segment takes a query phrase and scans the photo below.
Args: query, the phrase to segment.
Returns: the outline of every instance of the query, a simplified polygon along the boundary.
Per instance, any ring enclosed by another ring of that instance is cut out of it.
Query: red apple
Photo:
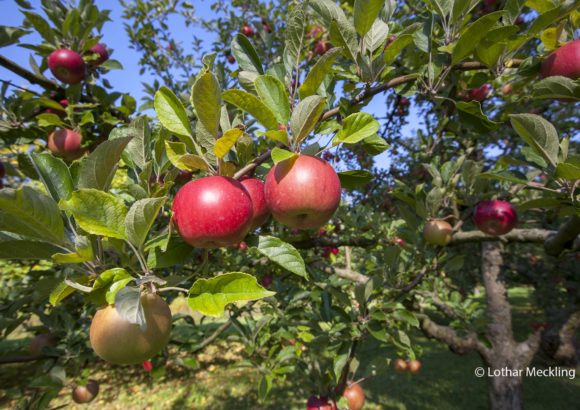
[[[318,26],[314,26],[306,33],[306,37],[312,39],[314,39],[320,37],[324,31],[324,30],[322,27]]]
[[[3,163],[3,162],[0,161],[0,179],[4,178],[5,174],[5,167]]]
[[[320,397],[312,395],[308,400],[306,410],[336,410],[336,408],[333,403],[329,401],[327,397],[323,397],[323,396]]]
[[[517,223],[517,213],[514,207],[508,202],[500,200],[481,201],[476,207],[474,213],[474,221],[479,230],[487,234],[495,236],[503,235],[511,231]]]
[[[60,49],[53,52],[49,55],[47,60],[49,68],[55,77],[66,84],[76,84],[81,82],[85,78],[86,72],[86,65],[81,55],[69,49]]]
[[[343,396],[347,399],[349,410],[360,410],[363,408],[365,401],[365,395],[364,391],[361,386],[357,383],[350,382],[345,390],[344,389]]]
[[[405,97],[401,97],[398,104],[401,106],[405,107],[410,105],[410,101],[409,99]]]
[[[60,129],[50,134],[48,138],[48,148],[54,155],[62,157],[69,160],[74,160],[82,155],[82,137],[80,133],[69,129]]]
[[[247,250],[248,248],[247,242],[243,241],[239,243],[238,248],[242,252]]]
[[[466,99],[468,101],[475,101],[482,102],[489,94],[491,90],[491,86],[488,84],[483,84],[483,85],[477,88],[469,90]]]
[[[241,32],[243,34],[247,37],[252,37],[255,33],[254,28],[251,26],[247,24],[242,27]]]
[[[331,49],[332,47],[329,42],[322,40],[320,40],[316,42],[316,43],[313,50],[315,54],[320,55],[324,55],[327,51]]]
[[[387,40],[387,41],[385,45],[385,49],[391,45],[397,38],[397,36],[394,35],[390,36]]]
[[[234,56],[230,54],[231,55],[227,55],[227,57],[226,57],[229,64],[235,64],[236,60]]]
[[[261,278],[260,283],[264,288],[267,288],[272,284],[273,280],[273,276],[269,274],[266,275]]]
[[[88,403],[92,401],[98,395],[99,391],[99,383],[95,380],[89,379],[86,386],[78,386],[73,389],[72,396],[74,402],[79,404]]]
[[[109,59],[109,56],[108,51],[105,45],[101,43],[97,43],[92,47],[90,48],[90,52],[98,54],[98,58],[95,60],[91,60],[90,64],[97,66],[102,64]]]
[[[405,360],[398,358],[394,361],[394,366],[396,371],[400,373],[404,372],[408,370],[408,364]]]
[[[408,368],[409,372],[413,374],[417,374],[420,370],[422,366],[421,362],[418,360],[412,360],[408,362]]]
[[[557,49],[548,56],[542,63],[540,72],[542,78],[553,76],[562,76],[574,79],[580,78],[580,39],[577,39],[566,44]]]
[[[179,173],[176,178],[176,181],[181,184],[184,184],[192,180],[193,175],[192,172],[188,171],[180,170]]]
[[[263,28],[265,32],[270,33],[272,32],[271,28],[268,23],[262,23]]]
[[[248,233],[252,223],[253,207],[250,195],[240,182],[226,176],[211,176],[191,181],[180,188],[175,197],[173,204],[173,220],[183,239],[192,246],[206,248],[226,247],[238,244]]]
[[[268,173],[265,184],[265,192],[266,202],[274,218],[279,222],[291,228],[306,229],[317,229],[323,226],[333,215],[340,204],[341,188],[340,181],[336,172],[326,161],[316,157],[305,155],[301,155],[296,158],[289,159],[278,163]]]
[[[451,241],[453,230],[452,226],[447,222],[443,220],[433,220],[426,222],[423,232],[423,236],[426,242],[433,245],[444,246],[448,244]]]
[[[256,178],[248,178],[241,180],[241,183],[248,192],[252,201],[253,207],[253,215],[252,224],[250,230],[253,230],[261,226],[266,222],[270,215],[270,212],[267,206],[264,191],[264,183],[260,180]]]
[[[150,360],[146,360],[142,363],[143,369],[147,372],[152,372],[153,368],[153,364]]]

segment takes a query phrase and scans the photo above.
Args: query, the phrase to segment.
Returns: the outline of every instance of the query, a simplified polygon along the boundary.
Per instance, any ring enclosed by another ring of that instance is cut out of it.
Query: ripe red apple
[[[206,248],[226,247],[238,244],[248,233],[252,224],[253,212],[253,205],[250,195],[241,183],[231,178],[222,176],[211,176],[192,181],[184,185],[176,194],[173,204],[173,220],[183,239],[192,246]]]
[[[90,64],[96,66],[98,66],[102,64],[109,59],[109,56],[108,51],[105,45],[101,43],[97,43],[92,47],[90,48],[90,52],[98,54],[98,58],[96,60],[92,60]]]
[[[398,104],[401,106],[405,107],[410,105],[410,100],[406,97],[401,97],[399,100]]]
[[[273,280],[273,276],[269,274],[266,275],[261,278],[260,283],[264,288],[267,288],[272,284]]]
[[[80,133],[69,129],[60,129],[50,134],[48,138],[48,149],[55,155],[69,160],[73,160],[81,156],[83,152],[81,147],[82,141],[82,137]]]
[[[74,402],[80,404],[88,403],[92,401],[98,395],[99,391],[99,384],[96,380],[90,379],[86,386],[77,386],[73,389],[72,393],[72,397]]]
[[[364,391],[361,386],[357,383],[349,382],[347,388],[344,390],[343,395],[347,400],[349,408],[349,410],[360,410],[363,408],[365,401],[365,395]]]
[[[32,355],[37,356],[42,354],[45,347],[56,347],[58,343],[58,338],[50,333],[43,333],[35,336],[31,341],[29,345],[29,351]]]
[[[142,330],[139,325],[130,323],[119,315],[114,306],[107,306],[98,310],[93,319],[90,328],[90,340],[92,348],[98,356],[107,361],[116,364],[139,364],[155,355],[165,348],[169,341],[172,323],[171,312],[166,302],[156,294],[141,294],[141,302],[147,325],[146,329]]]
[[[267,207],[264,190],[264,183],[260,180],[256,178],[247,178],[240,181],[249,194],[253,205],[253,216],[250,230],[254,230],[264,224],[268,219],[270,215],[270,211]]]
[[[423,236],[426,242],[433,245],[444,246],[448,244],[452,240],[453,229],[451,225],[447,222],[443,220],[432,220],[425,223],[423,232]]]
[[[331,49],[332,47],[329,42],[322,40],[320,40],[316,42],[316,43],[313,50],[315,54],[320,55],[324,55],[327,51]]]
[[[270,33],[272,32],[270,25],[267,23],[262,23],[263,28],[265,32]]]
[[[254,36],[255,32],[253,27],[247,24],[242,27],[241,32],[243,34],[247,37],[251,37]]]
[[[268,173],[265,184],[265,192],[266,202],[274,218],[279,222],[291,228],[306,229],[317,229],[323,226],[332,216],[340,204],[341,188],[340,181],[334,169],[325,161],[316,157],[301,154],[299,157],[279,162]]]
[[[242,252],[247,250],[248,248],[247,242],[243,241],[239,243],[238,248]]]
[[[540,72],[542,78],[553,76],[562,76],[574,79],[580,78],[580,39],[577,39],[566,44],[552,52],[542,63]]]
[[[489,94],[491,90],[491,88],[490,84],[483,84],[483,85],[477,88],[469,90],[466,99],[468,101],[475,101],[482,102]]]
[[[230,54],[231,55],[227,55],[227,57],[226,57],[229,64],[235,64],[236,60],[234,56]]]
[[[405,360],[398,358],[394,360],[394,367],[396,371],[400,373],[404,372],[408,370],[408,364]]]
[[[322,27],[318,26],[314,26],[306,33],[306,37],[311,39],[315,39],[321,36],[324,31],[324,30]]]
[[[60,49],[53,52],[49,55],[47,60],[49,68],[55,77],[66,84],[76,84],[80,82],[85,78],[86,72],[86,65],[81,55],[69,49]]]
[[[314,395],[309,398],[307,402],[307,406],[306,410],[336,410],[336,408],[332,402],[328,400],[328,398],[323,396],[319,397]]]
[[[386,49],[388,47],[397,39],[397,36],[393,35],[388,38],[384,48]]]
[[[153,364],[151,360],[146,360],[142,363],[143,369],[147,372],[152,372],[153,368]]]
[[[517,223],[517,213],[514,207],[508,202],[500,200],[491,200],[480,202],[476,207],[474,213],[474,221],[479,230],[487,234],[495,236],[503,235],[511,231]]]
[[[421,362],[418,360],[412,360],[408,362],[408,368],[409,372],[413,374],[417,374],[420,370],[422,366]]]

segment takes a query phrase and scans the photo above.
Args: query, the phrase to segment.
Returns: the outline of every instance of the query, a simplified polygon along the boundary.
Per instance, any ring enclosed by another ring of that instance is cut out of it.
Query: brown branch
[[[308,249],[318,247],[334,246],[338,247],[343,246],[348,246],[361,247],[365,248],[372,247],[378,244],[379,240],[371,238],[351,238],[343,239],[323,237],[321,238],[312,238],[296,241],[290,241],[291,244],[298,249]]]
[[[334,390],[335,397],[341,397],[347,385],[348,374],[350,370],[350,366],[355,356],[356,350],[358,343],[358,339],[354,339],[351,346],[346,362],[342,369],[341,374],[339,378],[338,383]]]
[[[1,55],[0,56],[0,65],[32,83],[40,86],[48,90],[59,91],[64,92],[64,90],[57,84],[43,77],[41,77],[17,64],[11,60]]]
[[[349,269],[340,268],[326,265],[321,262],[314,262],[312,266],[326,273],[330,274],[334,274],[342,278],[356,282],[362,284],[366,283],[370,278],[367,276],[356,271]]]
[[[233,178],[238,179],[254,170],[258,166],[269,159],[271,154],[271,150],[268,150],[261,154],[252,161],[243,167],[234,174]]]
[[[437,309],[438,310],[446,316],[452,319],[456,319],[459,317],[458,316],[454,309],[450,306],[440,300],[438,296],[435,292],[433,292],[428,295],[432,298],[431,302]]]
[[[0,357],[0,365],[5,364],[23,363],[28,362],[44,360],[49,359],[56,359],[59,357],[54,355],[46,355],[32,355],[12,356]]]
[[[500,236],[491,236],[479,231],[474,231],[458,232],[453,235],[451,242],[452,245],[464,243],[468,243],[495,242],[499,241],[504,242],[539,243],[543,243],[551,235],[557,233],[555,231],[540,229],[515,229],[507,234]]]
[[[573,244],[580,233],[580,217],[577,215],[573,215],[560,227],[558,231],[549,236],[544,243],[544,246],[546,253],[552,256],[558,256],[566,247],[573,248]]]
[[[223,333],[232,325],[231,318],[230,318],[216,329],[210,336],[206,338],[192,349],[191,353],[195,354],[202,350],[206,347],[212,343]]]
[[[421,329],[427,337],[435,339],[446,344],[451,348],[453,352],[462,355],[474,351],[484,352],[488,349],[479,342],[476,333],[471,333],[463,337],[458,335],[456,331],[451,327],[437,324],[428,317],[424,317],[421,321]]]

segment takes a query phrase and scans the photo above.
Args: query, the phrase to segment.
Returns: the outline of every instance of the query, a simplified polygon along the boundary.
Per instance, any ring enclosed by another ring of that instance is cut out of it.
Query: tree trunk
[[[522,380],[521,376],[499,376],[499,377],[490,377],[490,384],[491,388],[489,393],[490,403],[490,408],[494,410],[514,410],[523,409],[523,401]]]

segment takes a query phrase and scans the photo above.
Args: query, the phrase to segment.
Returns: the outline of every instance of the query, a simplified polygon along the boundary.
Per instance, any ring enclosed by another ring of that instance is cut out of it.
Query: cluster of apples
[[[247,178],[240,181],[224,176],[208,176],[189,182],[179,189],[173,203],[173,221],[184,241],[194,247],[209,248],[227,247],[239,244],[249,232],[263,225],[271,213],[275,220],[291,228],[298,229],[317,229],[323,226],[332,216],[340,204],[341,189],[340,181],[334,169],[323,159],[307,155],[300,155],[294,158],[280,162],[270,170],[264,182],[256,178]]]
[[[480,231],[492,236],[499,236],[507,234],[515,227],[518,218],[516,209],[509,202],[501,200],[490,200],[478,203],[474,211],[473,219],[475,224]],[[433,219],[426,222],[423,232],[423,236],[426,242],[433,245],[441,246],[445,246],[451,241],[453,233],[453,228],[449,223],[444,220],[438,219]]]
[[[363,408],[365,401],[365,394],[360,384],[353,382],[348,382],[342,396],[347,400],[349,410],[360,410]],[[314,395],[309,397],[307,403],[306,410],[338,410],[334,401],[325,396],[318,396]]]
[[[47,59],[48,66],[54,76],[59,80],[67,84],[78,84],[86,78],[87,70],[87,64],[80,54],[68,48],[62,48],[52,52]],[[90,61],[90,65],[95,66],[99,66],[109,59],[109,55],[108,50],[104,44],[98,43],[89,49],[90,53],[96,54],[96,59]]]
[[[313,50],[314,54],[319,55],[319,56],[323,55],[327,52],[333,47],[329,41],[325,39],[325,30],[320,26],[314,26],[306,33],[306,37],[314,41],[314,45]]]
[[[418,374],[423,364],[417,359],[411,360],[405,360],[398,358],[394,362],[394,367],[396,371],[400,373],[409,372],[413,374]]]

